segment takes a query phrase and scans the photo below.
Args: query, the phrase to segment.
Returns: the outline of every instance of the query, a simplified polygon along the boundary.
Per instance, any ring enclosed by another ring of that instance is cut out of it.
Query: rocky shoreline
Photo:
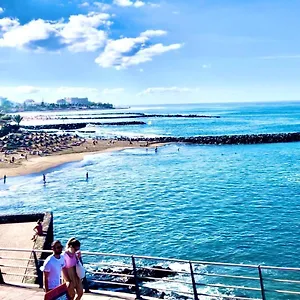
[[[134,272],[132,268],[127,268],[116,270],[111,269],[113,268],[103,268],[101,269],[93,270],[87,278],[88,282],[89,288],[94,289],[116,290],[128,293],[135,293],[135,283]],[[137,268],[136,272],[137,278],[140,288],[140,292],[142,296],[148,296],[163,299],[166,294],[154,288],[150,288],[143,285],[143,283],[150,282],[154,282],[157,280],[164,278],[169,278],[178,275],[177,271],[172,271],[169,267],[165,268],[158,266],[151,266],[151,268]],[[188,298],[177,295],[175,298],[182,298],[186,299]],[[100,283],[96,281],[105,281],[105,283]],[[131,286],[123,286],[119,284],[125,284]]]

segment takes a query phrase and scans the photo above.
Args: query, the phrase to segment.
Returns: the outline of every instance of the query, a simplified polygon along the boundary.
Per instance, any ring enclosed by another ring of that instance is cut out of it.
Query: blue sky
[[[300,99],[300,44],[299,35],[300,21],[299,17],[300,1],[296,0],[283,1],[271,0],[192,0],[186,1],[172,0],[98,0],[0,0],[0,96],[19,101],[30,99],[52,102],[60,98],[73,96],[86,97],[94,101],[110,102],[117,105],[171,103],[275,101]]]

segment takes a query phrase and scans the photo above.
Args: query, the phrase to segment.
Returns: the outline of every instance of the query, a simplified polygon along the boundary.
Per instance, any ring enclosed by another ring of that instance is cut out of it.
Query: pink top
[[[76,266],[77,262],[76,254],[75,253],[73,254],[69,252],[66,251],[64,254],[65,266],[65,268],[70,268]]]

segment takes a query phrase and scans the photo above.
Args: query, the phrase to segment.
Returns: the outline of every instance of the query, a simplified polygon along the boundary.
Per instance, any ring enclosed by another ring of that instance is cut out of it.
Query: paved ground
[[[41,289],[25,287],[20,286],[6,285],[0,285],[0,299],[3,300],[44,300],[44,293]],[[133,295],[120,293],[100,292],[98,293],[94,292],[92,293],[84,294],[82,300],[116,300],[125,299],[134,300],[135,296]]]
[[[0,224],[0,248],[9,248],[28,249],[32,249],[34,244],[31,239],[33,235],[33,229],[37,223],[31,222],[26,223],[22,223]],[[27,252],[5,252],[0,250],[0,267],[3,273],[8,272],[6,273],[24,274],[25,268],[21,267],[26,267],[31,254]],[[3,275],[5,281],[10,282],[22,282],[22,276]],[[11,268],[2,267],[1,265],[19,266],[17,267],[9,267]],[[17,260],[11,260],[6,258],[17,258]]]

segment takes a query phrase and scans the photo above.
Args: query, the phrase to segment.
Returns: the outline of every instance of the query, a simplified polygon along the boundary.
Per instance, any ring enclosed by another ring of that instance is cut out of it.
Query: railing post
[[[35,251],[33,250],[32,252],[34,259],[37,275],[38,283],[40,288],[43,288],[43,274],[41,270],[40,269],[39,260],[38,262],[37,256]]]
[[[258,269],[260,282],[261,292],[262,300],[266,300],[264,287],[262,274],[261,267],[262,266],[258,265]]]
[[[140,295],[139,284],[137,273],[137,272],[134,256],[131,256],[132,260],[133,272],[135,281],[135,285],[136,299],[138,300],[142,299]]]
[[[3,277],[2,273],[1,272],[1,268],[0,270],[0,284],[4,284],[5,283]]]
[[[197,288],[194,276],[193,267],[191,261],[189,261],[190,269],[190,271],[192,282],[194,296],[194,300],[198,300],[198,295]]]

